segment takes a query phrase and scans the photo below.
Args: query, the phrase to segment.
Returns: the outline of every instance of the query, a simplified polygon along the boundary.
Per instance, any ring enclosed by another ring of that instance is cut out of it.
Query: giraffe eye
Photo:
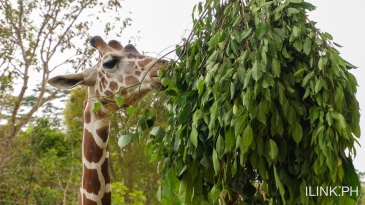
[[[109,69],[110,69],[114,68],[117,63],[118,65],[119,59],[115,58],[110,59],[112,60],[108,60],[108,61],[103,63],[103,67]]]

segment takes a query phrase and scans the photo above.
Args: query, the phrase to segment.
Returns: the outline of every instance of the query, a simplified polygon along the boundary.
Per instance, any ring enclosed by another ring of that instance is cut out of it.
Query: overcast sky
[[[200,1],[194,0],[130,0],[123,1],[123,12],[132,12],[132,26],[126,29],[121,40],[122,44],[126,44],[131,36],[138,36],[141,38],[136,42],[138,51],[153,52],[158,53],[169,47],[164,53],[173,49],[170,47],[179,43],[187,30],[191,29],[191,12],[194,5]],[[309,14],[309,18],[314,21],[318,22],[317,27],[333,36],[335,42],[344,47],[339,49],[342,57],[359,68],[351,72],[357,77],[359,87],[357,97],[360,103],[360,107],[364,109],[365,103],[365,80],[361,81],[364,74],[365,60],[364,52],[362,52],[361,48],[365,49],[363,18],[362,12],[364,3],[360,0],[351,0],[347,1],[333,0],[307,0],[318,8]],[[365,159],[365,149],[357,146],[357,156],[355,160],[355,168],[361,171],[365,172],[365,164],[362,159]],[[365,133],[364,124],[364,113],[361,122],[361,127]],[[360,143],[365,145],[365,139],[361,138]],[[94,36],[99,34],[90,34]]]

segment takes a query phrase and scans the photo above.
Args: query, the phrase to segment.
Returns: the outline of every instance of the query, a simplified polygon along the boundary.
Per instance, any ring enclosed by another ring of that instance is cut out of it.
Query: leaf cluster
[[[204,200],[214,204],[226,193],[225,201],[242,199],[232,197],[235,193],[240,195],[244,201],[256,204],[306,204],[354,204],[357,196],[346,195],[342,197],[330,196],[309,197],[305,195],[305,186],[345,186],[359,187],[359,181],[352,164],[351,155],[346,153],[356,154],[354,144],[360,136],[359,117],[359,105],[355,96],[357,83],[355,77],[348,71],[355,67],[341,58],[331,35],[316,28],[315,23],[307,18],[307,11],[316,7],[300,0],[278,0],[268,1],[258,0],[240,1],[236,0],[222,1],[215,0],[197,4],[193,10],[198,12],[200,18],[193,18],[195,28],[183,46],[177,46],[176,52],[180,59],[176,66],[165,72],[162,81],[170,98],[167,104],[169,110],[168,129],[154,128],[151,134],[151,142],[156,148],[152,151],[159,154],[157,159],[164,160],[164,181],[160,192],[163,203],[176,193],[182,204],[201,204]]]

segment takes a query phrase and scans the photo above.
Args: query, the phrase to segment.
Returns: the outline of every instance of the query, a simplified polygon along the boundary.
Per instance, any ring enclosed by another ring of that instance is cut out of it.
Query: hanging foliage
[[[193,17],[194,29],[184,45],[178,46],[176,52],[179,58],[176,66],[164,72],[162,81],[170,98],[167,102],[169,113],[168,120],[169,126],[167,130],[157,127],[152,130],[148,150],[152,159],[164,160],[163,174],[164,180],[157,194],[163,204],[170,204],[168,200],[176,195],[182,204],[217,204],[220,199],[227,201],[248,202],[255,204],[355,204],[358,196],[355,192],[341,193],[341,187],[347,187],[360,192],[360,185],[352,163],[352,158],[356,153],[354,146],[360,136],[359,117],[359,104],[355,97],[357,86],[356,78],[348,71],[355,67],[341,58],[331,35],[316,28],[315,23],[307,18],[307,12],[316,8],[312,5],[301,0],[245,0],[208,1],[195,5],[193,12],[198,13],[198,18]],[[336,195],[325,194],[312,196],[316,187],[329,188],[337,187]],[[311,189],[313,193],[307,193]]]

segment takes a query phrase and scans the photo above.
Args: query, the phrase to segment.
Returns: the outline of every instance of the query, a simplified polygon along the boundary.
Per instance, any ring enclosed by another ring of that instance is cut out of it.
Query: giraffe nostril
[[[118,65],[119,59],[115,58],[110,59],[112,60],[108,60],[108,61],[103,63],[103,67],[106,68],[110,69],[114,68],[117,63]]]

